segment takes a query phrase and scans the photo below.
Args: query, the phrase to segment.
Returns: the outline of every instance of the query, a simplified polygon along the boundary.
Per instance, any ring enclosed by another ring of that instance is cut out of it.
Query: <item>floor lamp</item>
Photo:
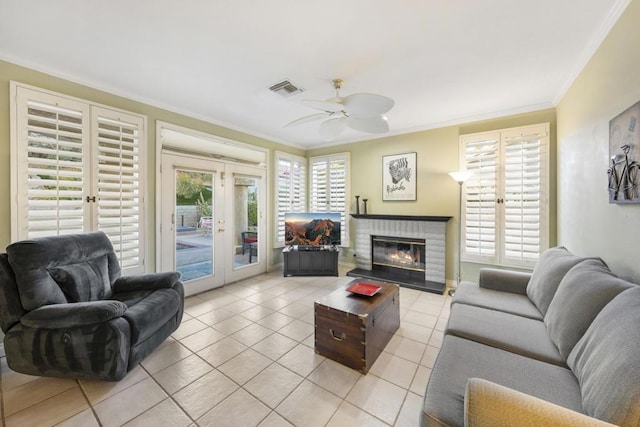
[[[449,173],[450,176],[458,183],[459,187],[459,206],[457,242],[457,265],[456,284],[456,288],[460,284],[461,278],[461,254],[462,250],[461,245],[461,231],[462,209],[462,186],[466,180],[467,180],[473,175],[473,171],[464,170]],[[448,291],[449,296],[453,296],[456,290],[454,289]]]

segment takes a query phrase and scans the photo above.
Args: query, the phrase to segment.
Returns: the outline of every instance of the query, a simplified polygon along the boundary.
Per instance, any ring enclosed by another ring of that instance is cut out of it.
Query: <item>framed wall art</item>
[[[416,152],[406,153],[393,155],[383,156],[382,160],[383,190],[383,201],[416,201],[416,195],[417,165],[416,160],[417,156]]]
[[[640,101],[609,121],[609,151],[608,180],[609,204],[623,204],[640,203],[640,165],[638,161],[640,157]]]

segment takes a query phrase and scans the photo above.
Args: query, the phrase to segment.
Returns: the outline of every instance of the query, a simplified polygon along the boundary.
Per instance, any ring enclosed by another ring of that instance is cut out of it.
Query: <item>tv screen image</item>
[[[341,229],[340,225],[341,217],[340,213],[285,213],[285,244],[290,245],[310,246],[321,245],[341,245]]]

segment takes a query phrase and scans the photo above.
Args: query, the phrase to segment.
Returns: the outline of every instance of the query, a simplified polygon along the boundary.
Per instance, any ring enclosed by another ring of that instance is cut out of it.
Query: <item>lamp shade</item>
[[[450,172],[449,174],[455,181],[459,183],[463,183],[467,180],[473,175],[473,171],[465,170],[461,170],[463,171]]]

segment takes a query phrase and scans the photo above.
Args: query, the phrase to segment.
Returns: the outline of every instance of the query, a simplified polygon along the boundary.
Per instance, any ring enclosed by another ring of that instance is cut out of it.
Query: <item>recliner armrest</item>
[[[97,323],[103,323],[122,316],[126,312],[127,307],[123,302],[112,300],[102,300],[98,301],[46,305],[31,311],[23,316],[20,321],[24,325],[28,327],[40,329],[55,329],[84,326]]]
[[[612,426],[612,424],[602,421],[538,398],[480,378],[470,378],[467,383],[465,398],[465,427],[484,426],[500,427],[505,426],[533,427],[544,426],[569,427],[582,426]]]
[[[482,288],[525,295],[527,286],[531,277],[531,273],[497,269],[493,268],[481,268],[479,274],[479,280],[478,284]]]
[[[113,285],[113,290],[115,293],[139,290],[153,290],[172,287],[180,279],[181,275],[179,272],[163,272],[161,273],[151,273],[117,278]]]

